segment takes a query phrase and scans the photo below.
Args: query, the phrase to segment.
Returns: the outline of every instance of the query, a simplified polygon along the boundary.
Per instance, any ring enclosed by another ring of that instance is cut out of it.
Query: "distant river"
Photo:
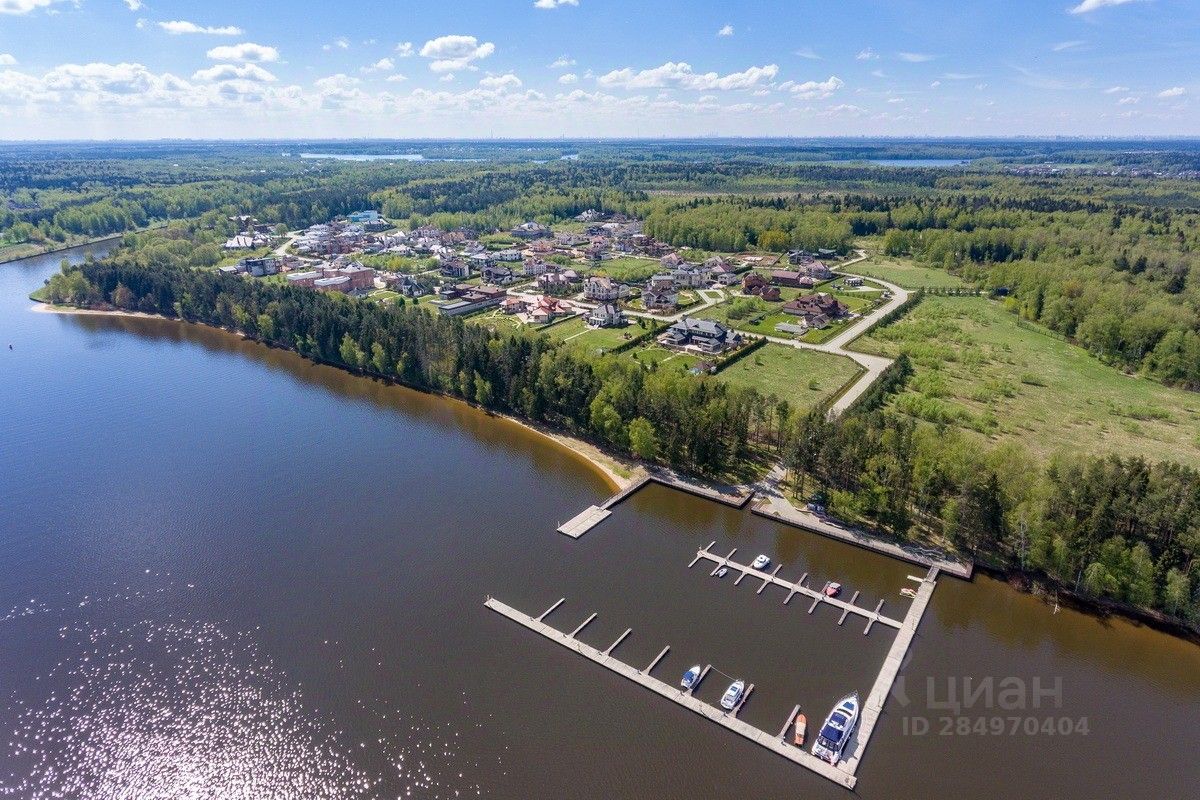
[[[595,471],[572,454],[517,426],[453,402],[355,377],[206,328],[161,320],[33,313],[26,295],[57,269],[62,253],[0,266],[0,498],[0,797],[253,797],[576,798],[851,797],[840,789],[484,609],[488,593],[534,614],[567,597],[547,621],[566,630],[598,611],[581,638],[602,648],[633,627],[616,656],[640,666],[671,644],[658,675],[673,682],[692,662],[710,663],[757,686],[741,717],[773,733],[796,702],[816,725],[836,698],[855,688],[865,697],[893,634],[801,605],[782,605],[783,593],[685,568],[704,544],[772,555],[789,578],[840,579],[865,605],[903,614],[906,565],[662,488],[645,489],[578,542],[554,533],[555,526],[611,491]],[[969,583],[943,578],[859,772],[858,795],[869,800],[925,798],[1183,798],[1200,788],[1194,733],[1200,714],[1200,647],[1134,625],[1060,610],[984,577]],[[1007,710],[977,702],[947,725],[929,699],[946,701],[950,688],[1006,678],[1059,693],[1036,696],[1043,708]],[[700,694],[713,702],[728,681],[716,673]]]

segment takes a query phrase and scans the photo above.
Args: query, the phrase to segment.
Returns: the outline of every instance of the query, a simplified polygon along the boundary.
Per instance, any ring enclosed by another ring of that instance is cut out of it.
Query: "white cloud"
[[[931,81],[930,88],[936,88],[940,86],[941,85],[941,81],[940,80],[936,80],[932,82]]]
[[[902,61],[913,63],[921,63],[931,61],[937,57],[933,55],[920,53],[902,51],[897,53],[897,57]]]
[[[399,57],[404,58],[413,56],[415,52],[412,42],[405,41],[407,42],[397,43],[395,50]]]
[[[1082,40],[1072,40],[1055,43],[1050,49],[1055,52],[1060,52],[1075,49],[1087,43]]]
[[[234,26],[202,26],[189,21],[176,20],[172,21],[158,22],[159,27],[171,35],[200,34],[228,36],[237,36],[245,33],[241,28]]]
[[[859,52],[856,56],[856,60],[864,61],[869,60],[876,60],[880,57],[874,52],[872,48],[868,47]]]
[[[480,43],[475,36],[457,35],[446,35],[427,41],[420,49],[420,56],[431,59],[430,69],[436,72],[449,72],[465,69],[474,69],[472,62],[488,57],[495,51],[495,45],[490,42]]]
[[[794,50],[794,55],[805,59],[814,60],[822,60],[822,57],[818,54],[810,47],[802,47],[795,51]]]
[[[455,80],[455,75],[452,73],[447,73],[438,78],[442,82],[451,82]]]
[[[1113,94],[1125,92],[1129,92],[1129,87],[1117,85],[1111,87],[1104,90],[1104,93],[1109,94]]]
[[[942,79],[954,81],[973,80],[980,78],[982,75],[975,74],[952,72],[947,72],[940,76]]]
[[[1092,12],[1102,8],[1123,5],[1136,0],[1083,0],[1078,5],[1073,7],[1068,10],[1070,14],[1083,14]]]
[[[690,65],[684,62],[668,62],[658,67],[639,71],[627,68],[612,71],[597,78],[597,83],[603,87],[633,89],[676,87],[698,91],[747,89],[757,87],[761,82],[773,80],[778,73],[778,66],[774,64],[750,67],[743,71],[722,76],[715,72],[695,73]]]
[[[386,79],[387,82],[398,83],[403,82],[408,80],[407,76],[399,73],[394,73],[396,74],[389,75]]]
[[[235,65],[227,64],[219,64],[206,69],[199,70],[192,75],[193,80],[208,82],[213,82],[233,80],[242,80],[260,82],[274,82],[278,79],[270,72],[254,64]]]
[[[561,55],[547,66],[551,69],[563,69],[574,66],[577,64],[576,60],[566,55]]]
[[[278,61],[280,52],[274,47],[247,42],[234,45],[227,45],[215,47],[207,51],[207,57],[213,60],[222,61],[249,62],[265,63]]]
[[[380,59],[373,64],[362,68],[361,72],[389,72],[394,70],[395,66],[394,62],[391,58],[385,57]]]
[[[58,0],[0,0],[0,14],[19,15],[27,14],[39,8],[47,7]],[[131,6],[131,11],[136,9]]]
[[[0,53],[0,66],[10,66],[18,63],[15,57],[8,53]]]
[[[1132,96],[1127,96],[1118,100],[1117,104],[1122,106],[1136,104],[1140,102],[1140,98]]]
[[[578,6],[578,0],[535,0],[534,5],[535,8],[544,9],[554,9],[563,6]]]
[[[568,85],[578,83],[578,76],[573,73],[564,73],[557,79],[560,84]]]
[[[831,76],[824,81],[806,81],[802,83],[796,83],[790,80],[779,85],[780,90],[791,92],[801,99],[825,99],[844,86],[844,82],[836,76]]]
[[[1176,86],[1161,91],[1157,93],[1157,98],[1167,99],[1183,96],[1187,91],[1182,87]]]
[[[734,28],[732,24],[726,24],[721,28],[719,29],[716,35],[720,37],[730,37],[734,35]]]
[[[128,9],[135,12],[140,10],[144,7],[144,3],[140,0],[124,0],[125,3]]]
[[[519,88],[523,85],[522,82],[515,74],[508,73],[503,75],[490,75],[480,80],[478,84],[482,87],[498,91],[506,91]]]

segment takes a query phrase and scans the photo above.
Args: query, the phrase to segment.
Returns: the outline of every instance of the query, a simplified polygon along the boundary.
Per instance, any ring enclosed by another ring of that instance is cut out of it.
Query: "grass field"
[[[787,401],[794,408],[812,408],[838,393],[845,384],[859,374],[860,368],[851,359],[826,353],[796,348],[781,344],[770,343],[734,363],[718,374],[717,378],[738,386],[752,386],[764,395]]]
[[[621,257],[599,262],[592,274],[602,274],[624,283],[642,283],[651,276],[663,270],[658,260],[654,259],[627,257]]]
[[[646,331],[634,323],[621,328],[608,328],[594,329],[588,328],[583,317],[577,317],[545,329],[544,334],[549,337],[565,343],[570,346],[593,352],[599,349],[609,350]]]
[[[1127,375],[1101,363],[1082,350],[1005,311],[999,304],[979,297],[928,297],[902,320],[857,340],[861,350],[894,356],[904,350],[913,359],[916,372],[907,389],[892,401],[896,408],[928,421],[944,423],[979,432],[996,441],[1019,440],[1035,454],[1043,457],[1059,450],[1103,454],[1141,455],[1151,460],[1169,459],[1200,468],[1200,395]]]
[[[957,288],[966,285],[958,277],[944,270],[919,265],[908,259],[885,256],[876,254],[864,261],[853,264],[847,269],[853,273],[888,280],[906,289],[933,288]]]
[[[660,369],[675,369],[683,371],[689,370],[704,360],[695,355],[667,349],[656,344],[648,344],[644,346],[628,351],[625,355],[645,365],[653,363],[658,364]]]

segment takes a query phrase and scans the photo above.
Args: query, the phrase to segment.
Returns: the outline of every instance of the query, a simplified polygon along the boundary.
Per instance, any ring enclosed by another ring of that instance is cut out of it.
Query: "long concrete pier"
[[[859,724],[844,760],[851,774],[856,771],[883,709],[884,704],[890,692],[935,589],[939,568],[935,566],[930,569],[920,586],[901,627],[887,655],[870,693],[862,707]]]
[[[614,645],[603,652],[489,596],[485,602],[485,606],[506,617],[654,692],[791,761],[848,789],[853,789],[857,779],[847,765],[838,766],[832,765],[789,743],[785,739],[754,727],[738,719],[735,714],[703,702],[690,693],[668,684],[611,656],[611,650],[627,636],[628,630]]]
[[[708,560],[717,563],[718,567],[727,565],[730,569],[742,571],[737,581],[749,574],[762,580],[764,586],[773,583],[789,590],[788,599],[794,594],[802,594],[814,600],[809,610],[810,614],[821,604],[828,604],[843,611],[843,615],[852,613],[861,616],[867,620],[867,633],[874,621],[899,630],[904,625],[901,621],[885,616],[880,613],[883,604],[882,600],[874,611],[842,600],[825,595],[823,591],[815,590],[803,585],[804,577],[797,583],[777,577],[778,569],[770,573],[755,569],[751,565],[737,563],[730,560],[730,556],[718,556],[705,547],[697,551],[697,556],[692,565],[701,560]]]

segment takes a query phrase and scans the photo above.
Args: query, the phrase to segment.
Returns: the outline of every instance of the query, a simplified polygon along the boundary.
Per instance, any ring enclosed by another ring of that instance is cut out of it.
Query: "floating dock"
[[[593,505],[588,508],[557,528],[558,532],[577,539],[593,527],[611,515],[610,511],[605,508]]]
[[[834,766],[789,743],[785,739],[754,727],[738,719],[735,712],[730,713],[697,699],[690,693],[662,681],[611,656],[611,651],[627,636],[628,632],[604,652],[490,597],[485,602],[485,606],[506,617],[654,692],[766,748],[811,771],[848,789],[853,789],[857,779],[853,773],[844,766]],[[784,726],[785,734],[790,720]],[[657,657],[650,667],[658,663]]]
[[[593,505],[557,528],[558,532],[577,539],[608,517],[612,508],[650,483],[656,483],[739,509],[744,507],[755,494],[751,491],[738,491],[732,488],[717,488],[687,479],[671,471],[657,469],[638,479],[613,495],[599,505]]]
[[[731,561],[733,552],[726,556],[718,556],[709,549],[715,542],[706,547],[698,550],[692,565],[701,560],[714,561],[718,567],[710,574],[714,575],[721,566],[727,566],[732,570],[737,570],[741,572],[735,584],[748,574],[763,580],[763,586],[759,587],[758,594],[768,584],[776,584],[788,590],[788,595],[784,602],[788,602],[794,594],[802,594],[814,600],[807,613],[813,613],[820,604],[828,604],[843,611],[842,622],[847,614],[857,614],[868,621],[864,634],[869,632],[871,626],[876,622],[900,630],[904,623],[898,620],[880,614],[883,604],[881,600],[874,611],[858,605],[825,595],[823,591],[815,590],[803,585],[808,573],[797,582],[788,581],[777,576],[779,568],[770,573],[755,569],[751,566]]]

